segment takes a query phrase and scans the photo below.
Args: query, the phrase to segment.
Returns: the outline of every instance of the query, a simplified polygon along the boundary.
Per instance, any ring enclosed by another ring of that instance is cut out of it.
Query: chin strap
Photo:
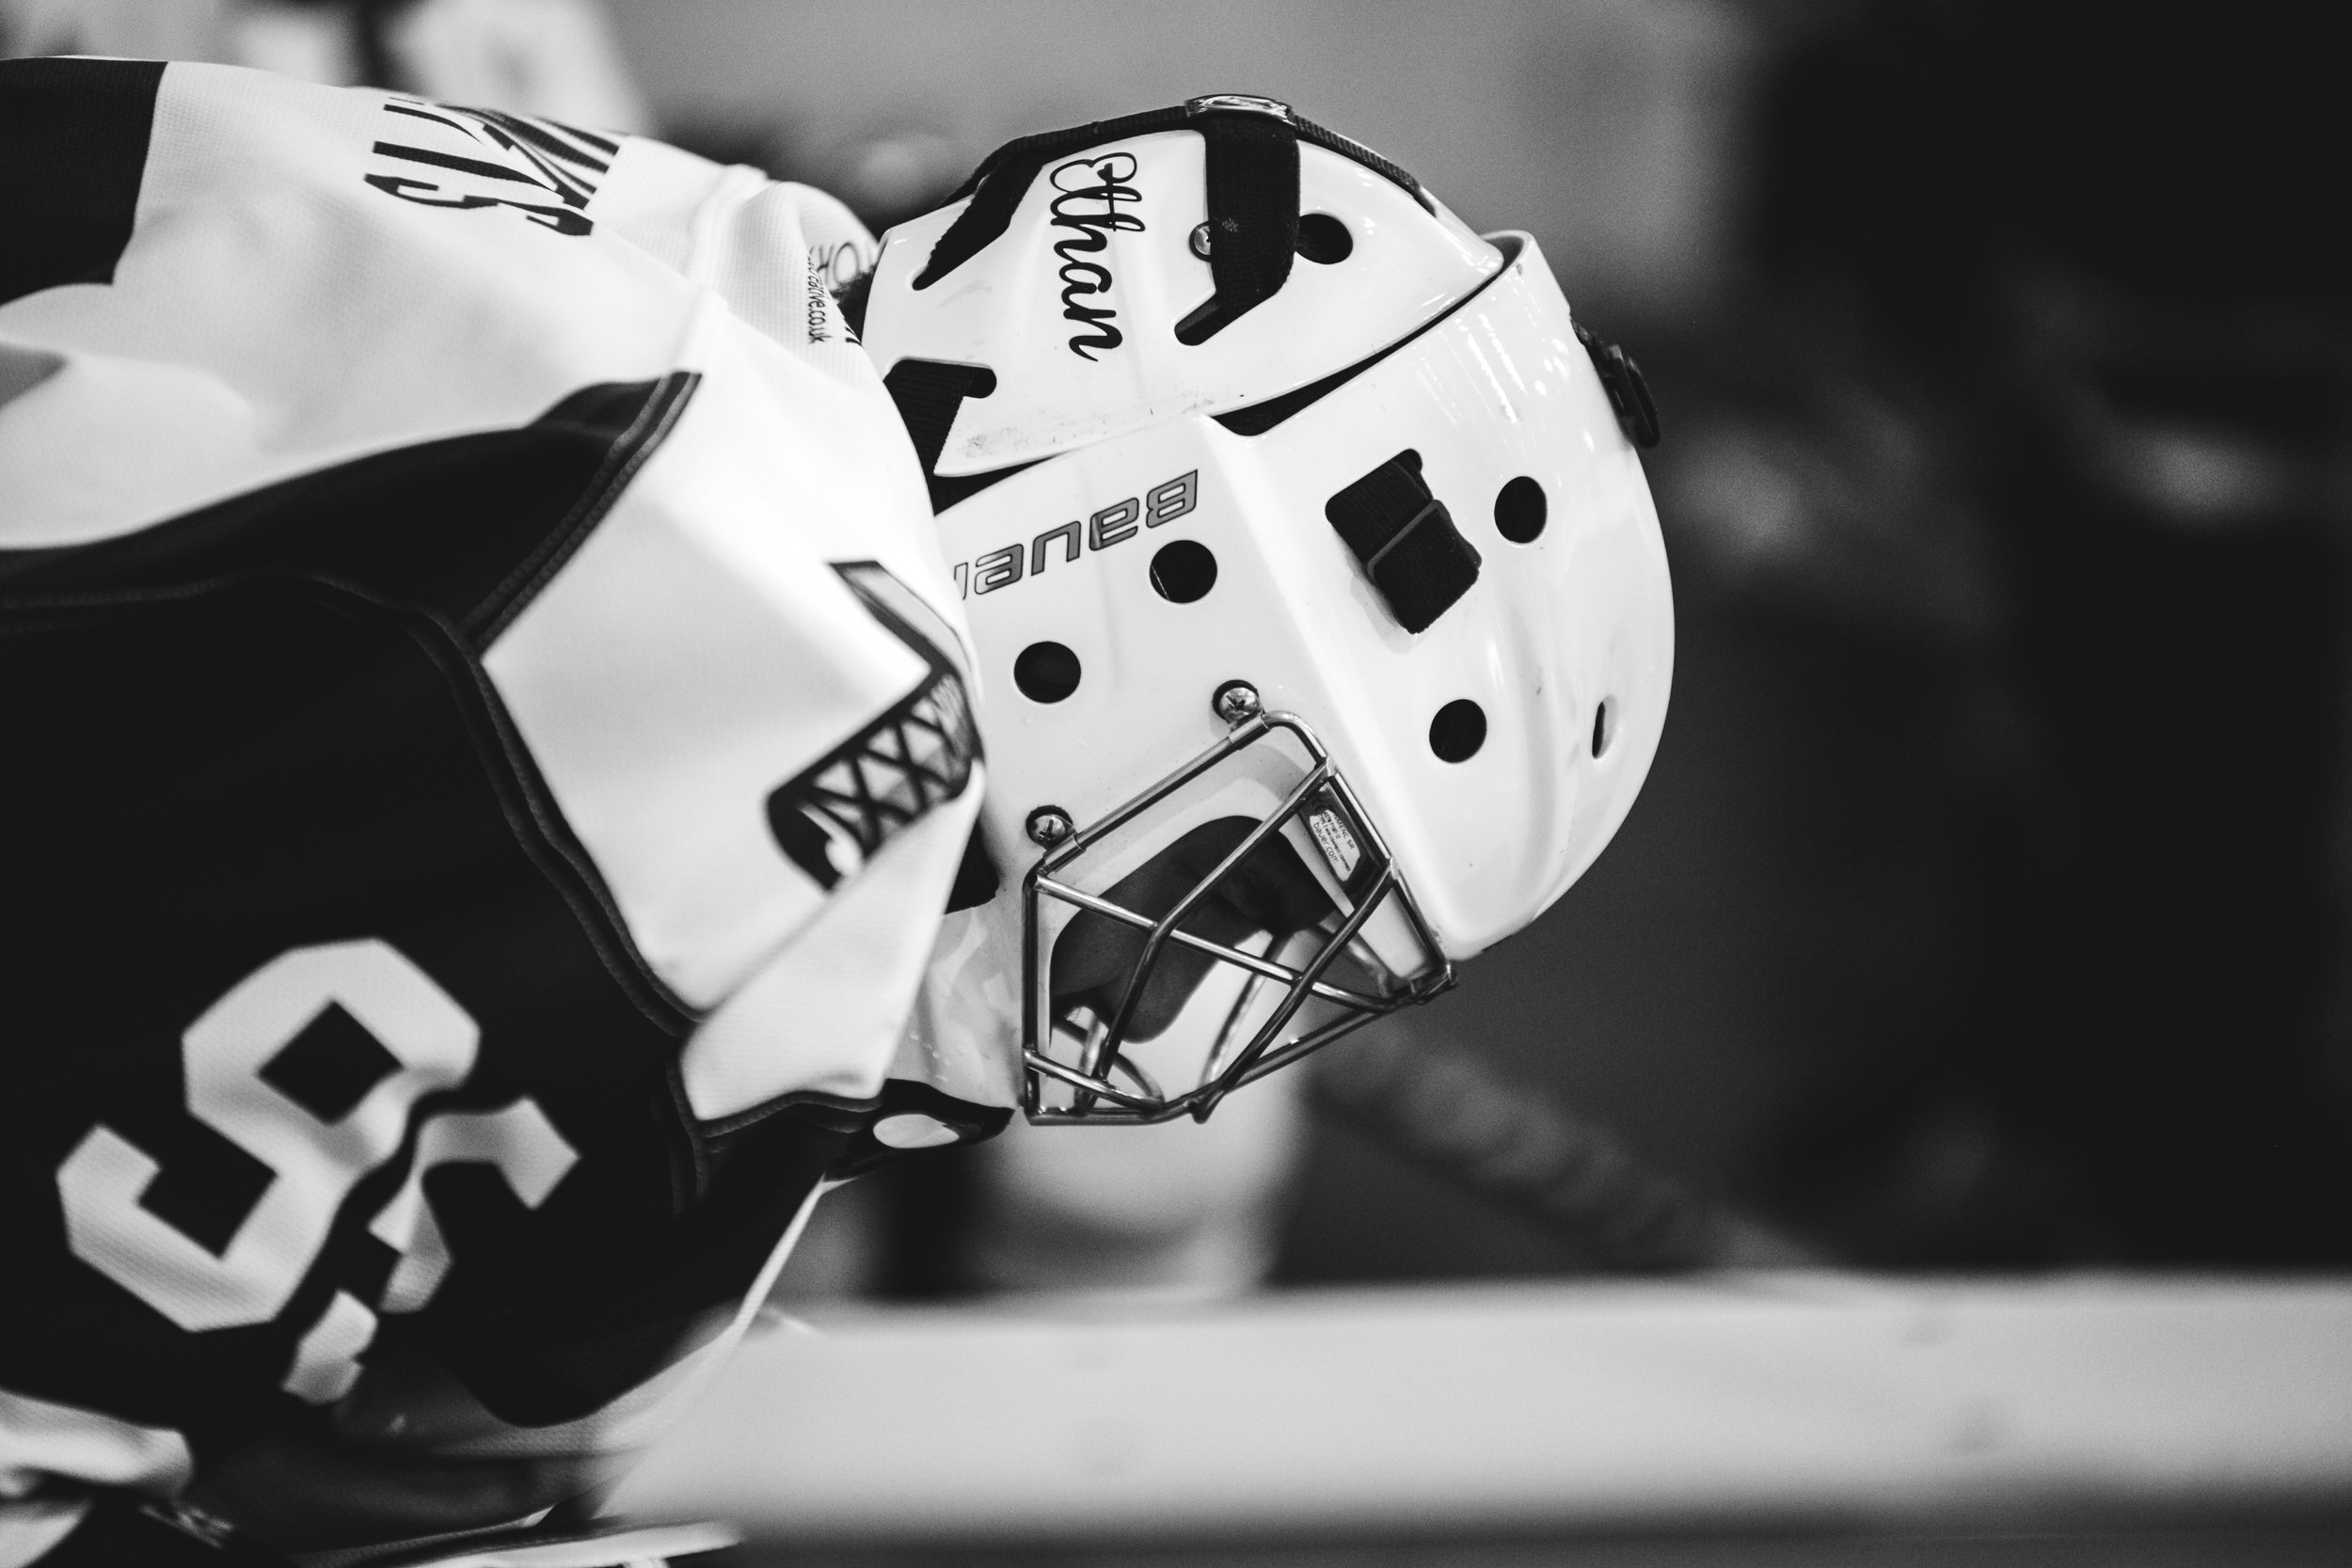
[[[937,242],[913,286],[919,292],[947,276],[1003,234],[1025,196],[1050,161],[1123,138],[1170,130],[1196,130],[1206,142],[1207,220],[1200,230],[1215,285],[1214,295],[1176,325],[1178,341],[1197,346],[1277,293],[1288,279],[1296,252],[1299,224],[1298,142],[1303,139],[1363,164],[1407,191],[1426,209],[1433,206],[1415,177],[1360,145],[1299,118],[1278,101],[1244,95],[1213,95],[1175,106],[1016,139],[989,155],[955,196],[972,199]]]

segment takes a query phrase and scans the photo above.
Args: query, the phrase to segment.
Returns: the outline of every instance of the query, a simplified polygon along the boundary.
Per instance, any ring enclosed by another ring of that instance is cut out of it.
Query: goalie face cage
[[[1023,900],[1025,1111],[1040,1125],[1152,1124],[1186,1116],[1204,1121],[1227,1094],[1313,1053],[1378,1016],[1433,999],[1456,978],[1375,827],[1313,731],[1294,714],[1261,712],[1255,691],[1237,682],[1219,691],[1216,704],[1232,724],[1223,739],[1106,816],[1054,838],[1025,878]],[[1287,732],[1311,760],[1310,769],[1281,802],[1159,917],[1127,908],[1065,880],[1093,847],[1217,765],[1279,732]],[[1360,858],[1343,879],[1345,898],[1335,902],[1335,919],[1299,936],[1320,935],[1322,943],[1300,962],[1283,962],[1295,945],[1277,939],[1263,956],[1181,928],[1225,878],[1294,820],[1321,844],[1333,830],[1353,838]],[[1123,1052],[1133,1017],[1155,964],[1173,943],[1245,971],[1248,977],[1223,1022],[1194,1087],[1170,1095]],[[1050,953],[1042,929],[1042,906],[1049,898],[1148,933],[1111,1019],[1088,1016],[1086,1027],[1054,1017]],[[1375,992],[1355,989],[1326,977],[1336,961],[1354,948],[1366,973],[1392,974],[1357,942],[1364,925],[1392,899],[1428,961],[1422,970]],[[1311,1000],[1337,1007],[1341,1015],[1284,1040],[1281,1034]],[[1242,1041],[1240,1029],[1270,982],[1286,988],[1270,1015]],[[1071,1091],[1066,1104],[1048,1104],[1047,1095],[1057,1085]]]

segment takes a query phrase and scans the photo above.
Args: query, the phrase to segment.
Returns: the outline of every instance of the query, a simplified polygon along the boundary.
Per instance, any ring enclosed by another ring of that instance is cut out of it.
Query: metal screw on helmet
[[[1191,253],[1200,260],[1207,261],[1211,259],[1212,231],[1209,224],[1204,222],[1196,226],[1190,232],[1189,246]]]
[[[1258,690],[1247,681],[1233,680],[1221,685],[1213,695],[1213,709],[1229,726],[1239,725],[1259,715],[1262,710],[1262,702]]]
[[[1074,823],[1067,812],[1057,806],[1046,805],[1036,808],[1026,817],[1025,828],[1028,838],[1041,847],[1050,848],[1069,839],[1074,832]]]

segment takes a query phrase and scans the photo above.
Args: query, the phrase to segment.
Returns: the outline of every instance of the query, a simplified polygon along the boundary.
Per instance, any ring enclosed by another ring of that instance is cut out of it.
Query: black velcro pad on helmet
[[[1467,593],[1478,577],[1483,558],[1454,526],[1448,512],[1422,479],[1419,453],[1407,449],[1332,496],[1326,505],[1327,517],[1363,566],[1399,624],[1410,633],[1424,630]]]

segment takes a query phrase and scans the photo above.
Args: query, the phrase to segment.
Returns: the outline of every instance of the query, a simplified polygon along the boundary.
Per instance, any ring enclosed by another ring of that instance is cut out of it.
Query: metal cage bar
[[[1024,878],[1023,903],[1025,1111],[1037,1124],[1158,1123],[1187,1115],[1204,1120],[1225,1095],[1321,1049],[1375,1018],[1441,993],[1455,976],[1370,815],[1311,727],[1292,713],[1250,711],[1214,745],[1104,816],[1047,847]],[[1303,780],[1163,916],[1150,917],[1065,881],[1057,875],[1099,844],[1219,764],[1279,732],[1291,735],[1311,760]],[[1303,812],[1318,790],[1333,793],[1360,831],[1378,875],[1360,898],[1340,890],[1341,923],[1304,964],[1289,964],[1178,928],[1228,875]],[[1152,968],[1172,942],[1251,975],[1194,1089],[1171,1097],[1122,1050],[1126,1031]],[[1149,933],[1108,1025],[1096,1018],[1081,1039],[1078,1066],[1057,1059],[1049,1048],[1066,1031],[1052,1019],[1050,967],[1042,951],[1041,909],[1048,898]],[[1392,991],[1368,994],[1323,978],[1384,903],[1393,898],[1431,965]],[[1263,981],[1283,983],[1286,994],[1241,1050],[1229,1053],[1230,1037]],[[1277,1047],[1276,1038],[1310,1000],[1343,1008],[1343,1015]],[[1066,1110],[1048,1107],[1043,1095],[1055,1082],[1074,1091]],[[1111,1081],[1115,1072],[1134,1080],[1132,1091]]]

